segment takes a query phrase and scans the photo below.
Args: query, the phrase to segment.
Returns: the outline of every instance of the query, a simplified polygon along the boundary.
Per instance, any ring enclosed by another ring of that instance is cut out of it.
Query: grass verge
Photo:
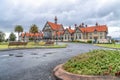
[[[96,44],[94,45],[104,47],[111,48],[116,48],[120,49],[120,44]]]
[[[0,50],[10,49],[14,49],[25,48],[66,48],[68,46],[65,44],[57,45],[53,44],[55,45],[49,45],[45,46],[42,44],[37,43],[39,44],[35,44],[34,42],[30,42],[25,46],[12,46],[8,47],[8,44],[0,44]]]
[[[87,53],[81,54],[72,58],[66,62],[63,66],[64,69],[69,72],[82,75],[113,75],[113,76],[119,73],[120,73],[120,51],[110,50],[93,50],[95,51],[91,51]]]

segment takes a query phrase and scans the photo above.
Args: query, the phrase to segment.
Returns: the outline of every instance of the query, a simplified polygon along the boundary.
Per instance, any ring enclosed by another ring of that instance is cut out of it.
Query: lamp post
[[[57,41],[58,37],[58,33],[57,35],[58,29],[58,28],[57,26],[56,33],[56,46],[58,43]]]
[[[57,30],[56,32],[56,46],[57,44]]]

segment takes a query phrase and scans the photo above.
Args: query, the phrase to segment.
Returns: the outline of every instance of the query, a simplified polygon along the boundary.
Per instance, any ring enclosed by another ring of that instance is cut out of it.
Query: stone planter
[[[120,80],[120,78],[119,77],[111,76],[96,76],[82,75],[74,74],[67,72],[62,68],[63,64],[56,66],[53,71],[54,76],[58,79],[56,80],[60,79],[58,80]]]

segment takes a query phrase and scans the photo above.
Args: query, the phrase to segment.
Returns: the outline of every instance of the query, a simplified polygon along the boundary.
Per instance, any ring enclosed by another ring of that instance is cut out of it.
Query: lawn
[[[120,44],[95,44],[96,46],[100,46],[110,48],[120,48]]]
[[[63,66],[64,69],[69,72],[82,75],[112,75],[114,76],[119,74],[120,77],[120,51],[110,50],[95,50],[93,51],[92,51],[85,53],[79,55],[72,58],[66,62]]]
[[[25,46],[12,46],[8,47],[8,43],[0,43],[0,50],[8,49],[12,49],[15,48],[13,49],[18,48],[16,49],[21,48],[66,48],[68,46],[65,44],[58,45],[52,44],[54,45],[49,45],[45,46],[44,44],[46,44],[44,42],[40,42],[36,43],[32,42],[27,42],[29,43]]]

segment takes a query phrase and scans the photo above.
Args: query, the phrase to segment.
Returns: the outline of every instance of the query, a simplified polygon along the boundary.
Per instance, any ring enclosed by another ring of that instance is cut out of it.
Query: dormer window
[[[96,31],[95,29],[94,34],[97,34],[97,30]]]

